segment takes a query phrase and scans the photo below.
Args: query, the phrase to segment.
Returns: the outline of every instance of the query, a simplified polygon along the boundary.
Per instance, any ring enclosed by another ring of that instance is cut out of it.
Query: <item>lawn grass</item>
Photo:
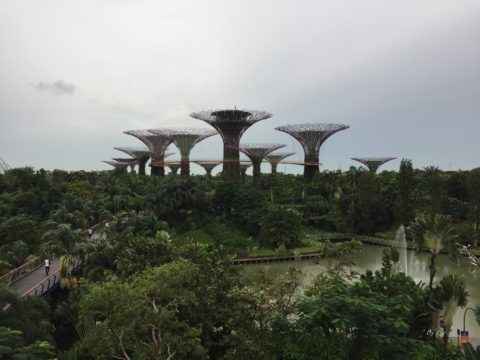
[[[293,249],[286,249],[282,247],[273,249],[269,248],[255,248],[248,252],[248,257],[271,257],[289,255],[297,255],[322,252],[323,250],[323,244],[316,241],[304,240],[301,245]]]

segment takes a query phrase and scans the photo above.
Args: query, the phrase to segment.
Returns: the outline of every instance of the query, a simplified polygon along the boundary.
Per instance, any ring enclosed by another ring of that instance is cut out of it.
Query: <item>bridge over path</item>
[[[58,287],[60,282],[60,274],[61,266],[59,258],[50,258],[50,267],[48,277],[46,274],[44,264],[45,257],[38,256],[33,259],[0,277],[0,286],[6,286],[16,291],[21,297],[28,296],[43,296],[49,293]],[[79,259],[74,259],[71,269],[72,274],[80,269],[81,264]],[[105,221],[88,228],[94,230],[104,226]],[[81,233],[86,234],[88,230],[85,230]]]
[[[35,296],[44,296],[58,287],[60,282],[60,273],[61,267],[59,258],[50,259],[50,267],[49,274],[47,277],[44,265],[44,257],[36,257],[27,263],[0,277],[0,286],[6,286],[15,291],[22,297],[30,295]],[[75,260],[70,272],[74,272],[78,270],[80,266],[80,261]]]

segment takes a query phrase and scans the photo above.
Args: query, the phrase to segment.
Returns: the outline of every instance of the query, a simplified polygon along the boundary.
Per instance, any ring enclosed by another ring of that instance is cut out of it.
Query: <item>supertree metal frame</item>
[[[352,160],[357,161],[361,163],[367,167],[372,174],[376,174],[379,167],[388,162],[397,159],[394,157],[365,157],[361,158],[351,158]]]
[[[166,165],[170,168],[172,174],[175,175],[177,175],[179,170],[181,166],[181,163],[179,162],[170,162]]]
[[[135,167],[138,163],[137,159],[133,158],[113,158],[111,159],[120,163],[126,163],[130,169],[131,174],[132,173],[135,173]]]
[[[338,132],[349,128],[349,125],[326,123],[309,123],[305,124],[296,124],[277,127],[274,129],[287,133],[296,139],[303,147],[305,156],[304,161],[304,177],[306,181],[311,181],[319,171],[319,152],[322,145],[329,137]]]
[[[189,176],[190,173],[189,156],[192,149],[195,145],[207,138],[219,134],[215,130],[199,128],[170,128],[166,129],[153,129],[149,131],[155,134],[167,136],[172,139],[174,143],[180,151],[181,159],[181,176]]]
[[[158,176],[164,176],[165,174],[164,166],[163,164],[165,156],[165,152],[168,147],[173,141],[173,139],[165,135],[154,134],[147,130],[139,129],[141,130],[134,130],[124,131],[125,134],[132,135],[140,140],[149,148],[152,153],[151,170],[151,175]]]
[[[275,175],[277,174],[277,167],[280,162],[284,159],[294,154],[294,152],[284,152],[282,153],[270,154],[265,157],[266,160],[270,163],[271,167],[271,173]]]
[[[269,154],[274,151],[287,145],[283,144],[267,144],[260,143],[256,144],[241,144],[238,149],[247,156],[251,160],[253,167],[253,181],[256,188],[259,189],[261,188],[261,168],[260,170],[262,160]]]
[[[207,178],[208,177],[211,177],[211,173],[214,168],[222,163],[221,161],[195,161],[193,162],[201,166],[205,169]]]
[[[192,113],[190,116],[197,119],[205,121],[217,130],[220,134],[223,140],[224,146],[223,171],[224,180],[235,181],[240,181],[240,160],[239,152],[240,140],[244,132],[251,126],[259,121],[269,118],[273,115],[265,111],[247,110],[225,109],[223,110],[210,110]]]
[[[6,173],[4,172],[8,170],[11,169],[9,165],[0,157],[0,174]]]
[[[147,162],[151,155],[151,151],[147,148],[139,147],[114,147],[114,149],[125,153],[131,156],[136,159],[137,159],[138,163],[138,171],[139,175],[144,176],[145,174],[145,167]]]
[[[112,166],[117,170],[123,171],[126,170],[129,165],[128,163],[122,163],[112,160],[107,160],[103,161],[103,162],[108,164]]]
[[[240,164],[241,178],[243,183],[245,183],[246,177],[246,172],[249,167],[252,166],[252,163],[247,161],[241,161]]]

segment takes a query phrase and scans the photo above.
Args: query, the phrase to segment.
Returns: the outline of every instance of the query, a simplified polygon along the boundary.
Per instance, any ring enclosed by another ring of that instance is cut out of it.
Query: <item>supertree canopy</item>
[[[177,175],[178,171],[179,170],[181,165],[180,162],[176,161],[169,161],[169,162],[165,164],[170,168],[171,172],[173,175]]]
[[[376,174],[377,171],[379,167],[386,163],[395,159],[397,159],[394,157],[367,157],[363,158],[351,158],[351,159],[359,162],[365,165],[369,170],[372,174]]]
[[[189,160],[189,156],[192,149],[196,144],[205,139],[214,135],[218,134],[216,130],[197,128],[170,128],[168,129],[155,129],[149,130],[155,134],[164,135],[171,138],[180,151],[181,159],[181,174],[184,176],[189,176],[190,172]]]
[[[115,168],[115,169],[120,170],[126,170],[126,168],[130,165],[127,163],[118,162],[114,160],[106,160],[102,162],[109,164]]]
[[[304,163],[304,176],[307,181],[312,180],[315,174],[319,172],[319,150],[323,143],[332,135],[342,130],[348,129],[349,125],[324,123],[310,123],[306,124],[300,124],[288,125],[277,127],[274,129],[287,133],[293,137],[302,145],[305,154]]]
[[[146,163],[150,157],[151,156],[151,152],[148,148],[138,147],[114,147],[115,150],[121,151],[131,156],[137,160],[138,162],[138,171],[139,175],[145,175],[145,167]]]
[[[247,156],[248,156],[252,163],[253,167],[253,178],[254,184],[257,189],[260,189],[261,185],[261,173],[260,168],[262,160],[270,153],[278,149],[287,146],[284,144],[240,144],[239,150]]]
[[[147,130],[144,130],[133,130],[125,131],[124,133],[135,137],[142,141],[150,150],[152,152],[151,171],[152,175],[160,176],[164,176],[165,174],[163,162],[165,157],[165,152],[168,147],[173,141],[173,139],[165,135],[154,134]]]
[[[193,161],[197,164],[201,166],[205,169],[207,177],[211,177],[211,173],[213,169],[217,166],[223,162],[220,161]]]
[[[224,144],[223,175],[226,180],[236,181],[240,181],[240,173],[239,150],[240,140],[244,132],[251,126],[257,122],[272,117],[270,113],[261,111],[249,110],[225,109],[227,110],[212,110],[196,112],[189,115],[194,118],[205,121],[217,130],[222,137]]]
[[[113,158],[111,159],[120,163],[126,163],[131,170],[131,173],[135,173],[135,171],[134,169],[138,162],[135,158]]]
[[[284,159],[294,154],[293,152],[285,152],[281,153],[270,154],[265,157],[265,159],[270,163],[271,167],[271,173],[276,175],[277,171],[277,167],[280,162]]]

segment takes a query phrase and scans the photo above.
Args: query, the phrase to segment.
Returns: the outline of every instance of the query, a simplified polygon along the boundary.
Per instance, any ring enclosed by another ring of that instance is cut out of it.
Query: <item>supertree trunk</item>
[[[240,181],[240,156],[238,148],[239,146],[239,136],[235,139],[225,139],[224,152],[223,176],[226,181]]]
[[[145,176],[146,174],[145,170],[146,164],[148,160],[148,158],[143,158],[145,159],[140,159],[138,165],[138,174],[141,176]]]
[[[164,167],[156,166],[152,166],[151,169],[151,176],[161,176],[161,177],[165,176],[165,172]]]
[[[317,154],[309,154],[305,156],[304,174],[304,178],[306,182],[311,182],[319,172],[319,160],[317,156],[314,156]]]
[[[254,185],[257,190],[261,190],[261,160],[259,161],[252,161],[253,169],[253,181]]]
[[[181,155],[181,175],[184,176],[188,177],[190,174],[190,167],[189,156],[187,155],[188,156],[183,155],[182,157]]]
[[[277,165],[279,164],[271,164],[271,171],[272,175],[277,175]]]
[[[253,164],[249,163],[242,163],[240,164],[241,176],[241,180],[244,185],[246,181],[246,172],[248,168],[249,167]]]

